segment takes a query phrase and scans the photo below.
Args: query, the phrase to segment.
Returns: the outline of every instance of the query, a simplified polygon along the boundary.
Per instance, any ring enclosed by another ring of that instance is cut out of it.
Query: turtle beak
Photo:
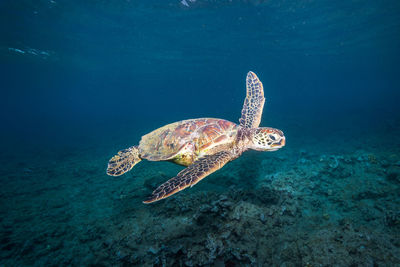
[[[270,146],[276,148],[280,148],[284,146],[285,146],[286,142],[285,139],[284,135],[279,141],[279,142],[274,143]]]

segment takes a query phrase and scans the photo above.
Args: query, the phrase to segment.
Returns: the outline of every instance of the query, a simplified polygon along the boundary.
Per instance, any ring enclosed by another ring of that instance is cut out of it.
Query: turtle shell
[[[201,119],[194,119],[181,121],[169,124],[155,130],[143,136],[139,145],[140,157],[152,161],[173,160],[180,155],[184,154],[192,158],[185,161],[182,159],[175,160],[177,164],[187,165],[191,164],[198,156],[219,145],[233,142],[238,126],[234,123],[223,119],[203,118]]]

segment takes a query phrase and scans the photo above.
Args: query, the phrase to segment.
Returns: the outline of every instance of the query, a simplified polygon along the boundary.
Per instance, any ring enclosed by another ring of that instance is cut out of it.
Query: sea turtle
[[[134,146],[120,151],[108,162],[107,174],[111,176],[119,176],[131,170],[133,166],[143,159],[154,161],[170,161],[187,167],[172,178],[164,183],[154,190],[150,197],[142,203],[151,203],[166,198],[189,186],[193,186],[205,177],[221,168],[227,163],[237,158],[248,149],[263,151],[275,151],[285,145],[285,138],[282,131],[274,128],[258,127],[260,123],[265,100],[262,83],[254,73],[249,71],[246,80],[247,93],[242,111],[239,125],[223,119],[205,118],[185,120],[169,124],[153,131],[143,136],[138,146]]]

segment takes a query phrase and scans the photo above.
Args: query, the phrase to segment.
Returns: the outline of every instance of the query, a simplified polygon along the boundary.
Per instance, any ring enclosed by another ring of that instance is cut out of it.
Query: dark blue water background
[[[337,129],[375,131],[383,121],[399,118],[400,74],[400,1],[196,1],[187,7],[179,1],[1,1],[0,6],[0,81],[1,87],[0,110],[3,140],[14,149],[33,144],[43,146],[72,145],[101,142],[112,143],[113,139],[121,137],[123,143],[135,143],[141,135],[164,124],[183,119],[202,117],[216,117],[238,122],[245,93],[245,75],[250,69],[258,74],[264,84],[267,101],[262,124],[282,128],[292,139],[288,143],[294,142],[299,135],[327,135]]]

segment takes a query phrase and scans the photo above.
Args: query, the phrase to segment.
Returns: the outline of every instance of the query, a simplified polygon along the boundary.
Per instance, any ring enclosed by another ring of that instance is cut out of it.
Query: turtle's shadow
[[[237,176],[237,182],[242,188],[247,189],[254,189],[258,187],[258,183],[260,174],[260,166],[262,163],[262,157],[261,153],[253,152],[255,151],[251,151],[241,157],[236,164],[238,169]]]
[[[249,152],[251,153],[245,155],[234,161],[229,164],[222,169],[211,175],[213,177],[206,178],[206,182],[203,183],[220,188],[231,188],[231,187],[244,189],[249,190],[255,190],[259,185],[259,177],[261,173],[260,165],[262,161],[262,156],[258,153],[253,153]]]

